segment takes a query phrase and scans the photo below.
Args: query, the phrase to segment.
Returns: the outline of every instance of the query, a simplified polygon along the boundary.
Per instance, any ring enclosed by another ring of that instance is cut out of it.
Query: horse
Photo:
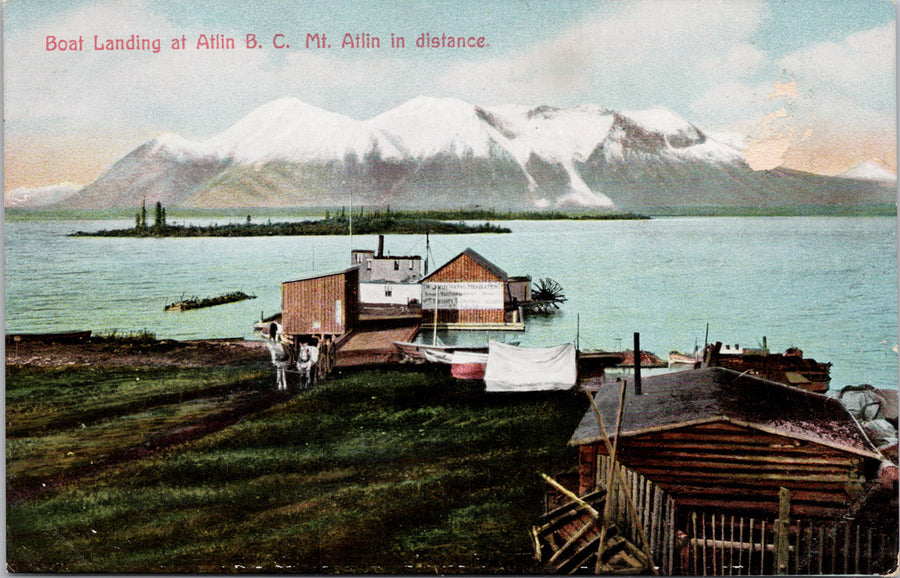
[[[314,384],[316,376],[316,370],[319,354],[318,348],[315,345],[301,344],[296,365],[298,371],[300,375],[300,382],[301,388],[306,388]]]
[[[267,341],[267,347],[270,353],[272,362],[276,369],[276,386],[278,390],[288,390],[287,386],[286,369],[289,363],[288,355],[283,346],[276,338]]]

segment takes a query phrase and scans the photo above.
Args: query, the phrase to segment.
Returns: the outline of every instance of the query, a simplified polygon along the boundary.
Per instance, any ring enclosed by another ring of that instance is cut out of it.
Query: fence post
[[[776,522],[775,534],[776,544],[776,553],[774,573],[778,575],[784,575],[788,574],[789,564],[790,513],[790,490],[782,486],[779,490],[779,516]]]

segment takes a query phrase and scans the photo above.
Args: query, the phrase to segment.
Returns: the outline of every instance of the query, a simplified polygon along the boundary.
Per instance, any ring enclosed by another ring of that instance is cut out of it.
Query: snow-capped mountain
[[[563,108],[510,105],[485,108],[451,98],[418,97],[368,120],[357,120],[289,98],[278,99],[256,109],[224,131],[200,143],[167,133],[142,145],[113,165],[104,175],[64,202],[67,206],[88,208],[138,206],[142,201],[191,206],[268,206],[343,205],[352,193],[355,203],[415,207],[483,206],[505,208],[581,206],[628,209],[655,206],[716,205],[742,206],[874,202],[889,198],[882,185],[856,179],[833,179],[784,170],[757,172],[749,168],[740,150],[667,110],[615,111],[592,105]]]
[[[221,157],[237,163],[250,164],[259,164],[272,161],[307,162],[324,163],[343,160],[348,156],[356,156],[359,160],[371,154],[378,154],[383,158],[399,159],[403,156],[383,133],[370,127],[368,123],[312,106],[293,98],[283,98],[261,106],[223,132],[207,141],[204,145]]]
[[[877,161],[868,161],[859,164],[848,170],[836,176],[842,178],[846,178],[877,182],[889,184],[896,184],[897,180],[897,176],[892,172]]]
[[[79,191],[83,187],[70,183],[63,183],[44,187],[26,188],[21,188],[15,189],[5,194],[4,199],[4,206],[7,208],[40,208],[49,207],[58,204]]]

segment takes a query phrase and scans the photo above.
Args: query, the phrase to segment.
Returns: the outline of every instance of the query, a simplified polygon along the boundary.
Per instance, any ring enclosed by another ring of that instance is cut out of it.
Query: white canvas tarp
[[[524,348],[491,341],[489,345],[488,359],[484,378],[487,392],[513,392],[569,389],[575,386],[577,377],[576,362],[576,351],[573,343],[543,348]]]

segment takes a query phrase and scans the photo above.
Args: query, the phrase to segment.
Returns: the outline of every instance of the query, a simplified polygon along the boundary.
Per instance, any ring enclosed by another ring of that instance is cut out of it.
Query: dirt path
[[[97,366],[204,367],[268,363],[268,353],[264,342],[235,339],[181,341],[168,340],[140,342],[95,340],[90,339],[73,342],[46,340],[33,338],[17,341],[8,337],[6,341],[6,364],[17,366],[39,366],[43,367],[88,365]]]
[[[268,353],[263,342],[239,340],[159,341],[136,344],[132,343],[83,341],[71,343],[35,339],[11,342],[8,338],[6,348],[6,366],[45,367],[75,366],[134,367],[183,367],[187,368],[268,364]],[[96,474],[116,465],[153,457],[173,446],[198,439],[225,428],[266,409],[291,398],[295,393],[270,390],[249,390],[242,394],[245,398],[235,407],[165,431],[150,441],[117,450],[91,464],[70,469],[53,478],[12,483],[8,480],[6,496],[9,505],[35,497],[74,481]],[[217,390],[203,392],[203,396],[222,394]]]
[[[23,483],[8,483],[6,495],[8,505],[32,498],[69,483],[101,472],[113,466],[153,457],[173,446],[198,439],[225,428],[281,402],[287,401],[293,394],[289,392],[271,390],[258,392],[247,392],[247,399],[236,407],[216,414],[206,416],[197,421],[180,425],[156,436],[152,440],[115,451],[103,458],[87,465],[70,469],[53,478],[42,480],[30,480]]]

